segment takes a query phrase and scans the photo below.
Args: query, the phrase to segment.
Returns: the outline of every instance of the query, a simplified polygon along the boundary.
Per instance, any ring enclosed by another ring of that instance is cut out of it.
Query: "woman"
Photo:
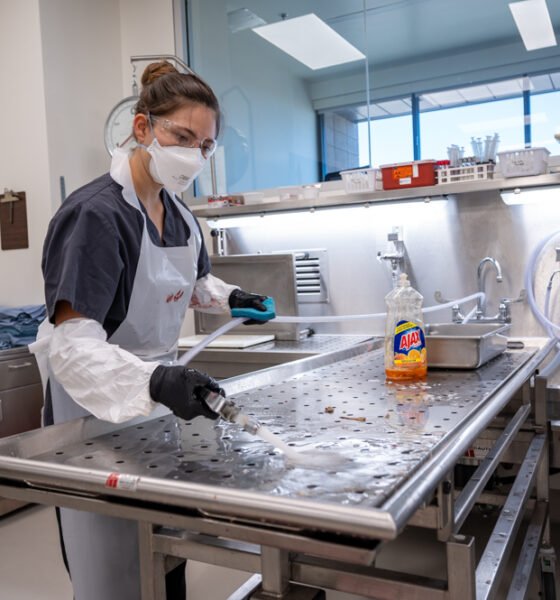
[[[210,312],[227,312],[230,308],[247,307],[265,311],[264,296],[247,293],[212,276],[200,228],[191,211],[174,195],[187,189],[215,149],[220,120],[218,101],[209,86],[193,73],[181,74],[169,62],[150,63],[142,77],[143,87],[133,120],[133,134],[138,146],[130,153],[116,149],[109,172],[70,195],[51,221],[44,246],[43,261],[47,310],[55,330],[41,332],[37,352],[45,347],[49,378],[44,415],[46,425],[88,415],[116,423],[151,413],[160,403],[184,419],[216,416],[199,397],[202,388],[221,391],[214,379],[193,369],[160,364],[175,359],[180,328],[188,306]],[[61,531],[76,600],[137,600],[140,596],[137,523],[63,508],[60,512]],[[185,598],[184,566],[167,576],[168,599]]]

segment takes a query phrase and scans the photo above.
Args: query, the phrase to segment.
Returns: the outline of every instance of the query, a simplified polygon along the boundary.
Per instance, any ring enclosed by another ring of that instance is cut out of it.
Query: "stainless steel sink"
[[[476,369],[505,351],[507,344],[507,338],[505,334],[509,329],[509,324],[468,323],[464,324],[445,323],[441,324],[430,324],[425,327],[428,362],[428,368]]]

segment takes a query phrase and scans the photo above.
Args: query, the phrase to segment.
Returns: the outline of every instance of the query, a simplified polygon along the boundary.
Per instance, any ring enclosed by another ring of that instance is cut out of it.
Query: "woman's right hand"
[[[191,420],[198,416],[204,416],[211,419],[217,419],[219,415],[210,409],[205,400],[208,390],[226,396],[224,391],[213,378],[199,371],[181,366],[169,366],[159,365],[153,372],[150,379],[150,394],[153,400],[166,406],[172,411],[174,415],[185,420]]]

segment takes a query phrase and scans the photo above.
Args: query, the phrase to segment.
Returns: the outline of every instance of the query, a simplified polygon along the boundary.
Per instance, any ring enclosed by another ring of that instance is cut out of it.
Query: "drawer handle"
[[[24,362],[26,363],[22,363],[15,365],[9,365],[8,368],[10,370],[16,370],[32,366],[32,363],[30,362]]]

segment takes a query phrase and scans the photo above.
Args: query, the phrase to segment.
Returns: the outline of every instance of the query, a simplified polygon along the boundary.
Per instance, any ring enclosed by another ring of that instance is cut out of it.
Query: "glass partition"
[[[523,90],[520,86],[515,94],[499,92],[530,77],[536,95],[538,78],[557,69],[560,52],[557,46],[527,51],[506,1],[471,0],[467,3],[432,0],[285,0],[281,4],[274,0],[187,0],[190,64],[215,88],[223,109],[224,124],[216,157],[216,193],[231,193],[317,182],[343,169],[407,161],[413,158],[412,122],[420,123],[416,151],[424,158],[445,158],[448,144],[468,145],[470,138],[498,132],[501,138],[500,148],[523,147],[525,139]],[[554,110],[558,77],[549,77],[550,93],[534,96],[532,105],[535,112],[533,139],[551,145],[560,121]],[[476,97],[477,89],[486,87],[494,85],[494,101],[486,103]],[[560,3],[548,3],[554,28],[560,27]],[[212,193],[211,179],[207,173],[198,189],[201,194]],[[462,105],[452,103],[453,98],[467,89],[471,94]]]

